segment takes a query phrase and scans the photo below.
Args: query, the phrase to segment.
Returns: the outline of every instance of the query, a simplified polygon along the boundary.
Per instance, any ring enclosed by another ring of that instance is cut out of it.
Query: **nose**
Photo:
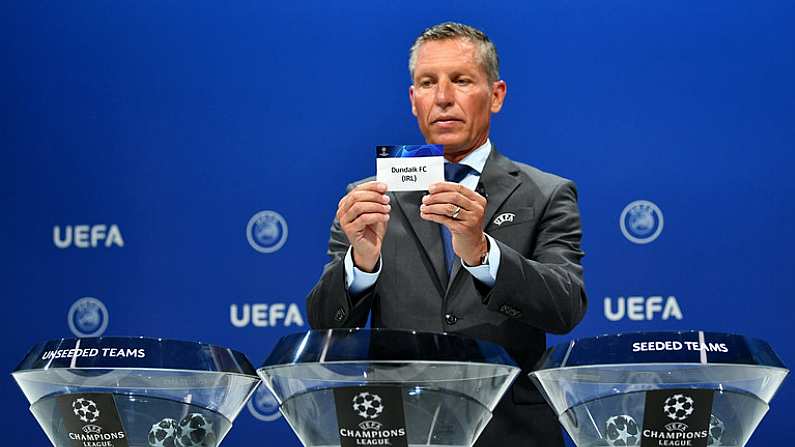
[[[451,82],[447,80],[442,80],[438,82],[437,87],[435,91],[435,95],[434,99],[436,105],[444,109],[447,108],[453,104],[453,96],[454,98],[453,86]]]

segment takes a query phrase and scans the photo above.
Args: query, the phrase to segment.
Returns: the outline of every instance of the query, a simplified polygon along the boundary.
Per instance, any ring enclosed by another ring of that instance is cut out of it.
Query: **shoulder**
[[[515,175],[524,183],[535,186],[544,196],[549,196],[554,194],[558,190],[565,187],[576,189],[574,182],[570,179],[548,172],[542,170],[534,166],[507,158],[503,155],[504,159],[515,168]]]

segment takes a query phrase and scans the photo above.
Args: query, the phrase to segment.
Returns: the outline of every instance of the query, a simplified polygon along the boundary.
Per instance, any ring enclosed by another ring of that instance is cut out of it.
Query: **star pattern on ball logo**
[[[691,397],[680,394],[676,394],[666,399],[663,410],[666,416],[675,421],[683,421],[693,414],[695,408],[693,399]]]
[[[181,419],[176,429],[176,445],[179,447],[215,447],[217,439],[213,422],[200,413],[191,413]]]
[[[634,418],[629,415],[619,415],[608,418],[606,425],[606,438],[610,446],[635,446],[640,439],[640,428]]]
[[[72,404],[73,413],[84,423],[94,423],[99,419],[100,412],[95,402],[91,400],[83,398],[77,398]]]
[[[368,392],[362,392],[353,397],[353,409],[357,414],[359,416],[365,419],[375,419],[382,413],[384,408],[381,397],[375,394],[372,394]]]
[[[169,418],[162,418],[158,423],[153,424],[148,434],[147,440],[150,447],[176,447],[176,439],[178,427],[178,423],[175,419]]]
[[[170,418],[164,418],[152,426],[148,434],[147,440],[149,447],[216,447],[218,443],[218,437],[215,432],[215,423],[200,413],[190,413],[182,418],[178,423],[176,419]]]

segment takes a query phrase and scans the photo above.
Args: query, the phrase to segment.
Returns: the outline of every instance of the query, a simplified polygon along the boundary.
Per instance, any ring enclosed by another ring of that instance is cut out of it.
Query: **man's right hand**
[[[356,267],[363,271],[370,272],[374,271],[380,257],[382,242],[386,232],[390,212],[389,197],[385,195],[387,188],[386,184],[374,181],[370,181],[359,185],[340,200],[336,216],[352,247],[353,261]]]

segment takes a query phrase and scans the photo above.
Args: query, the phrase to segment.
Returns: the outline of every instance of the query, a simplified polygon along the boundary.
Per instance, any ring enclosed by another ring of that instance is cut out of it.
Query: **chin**
[[[436,144],[448,146],[456,148],[464,145],[466,143],[461,138],[457,138],[453,136],[449,135],[443,135],[432,138],[431,144]]]

